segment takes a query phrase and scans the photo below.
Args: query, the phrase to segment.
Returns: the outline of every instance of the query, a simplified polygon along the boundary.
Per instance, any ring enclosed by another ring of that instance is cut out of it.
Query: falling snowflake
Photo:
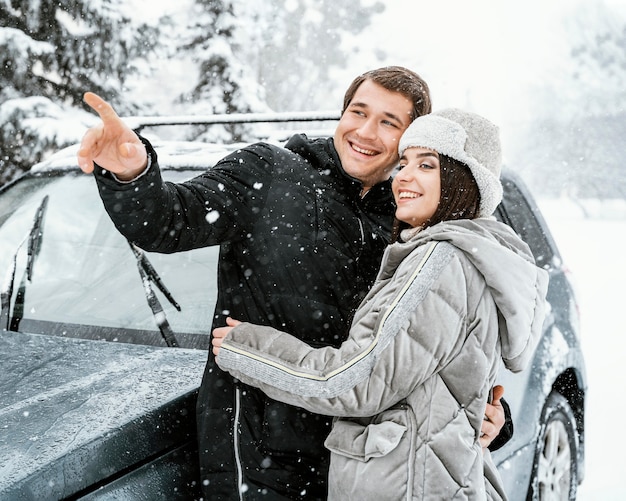
[[[211,210],[213,211],[209,211],[205,217],[206,221],[211,224],[215,223],[218,220],[220,216],[219,212],[216,210]]]

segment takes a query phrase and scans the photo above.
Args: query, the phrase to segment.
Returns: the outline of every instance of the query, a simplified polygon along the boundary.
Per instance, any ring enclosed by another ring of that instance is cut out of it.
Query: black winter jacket
[[[346,336],[353,313],[374,280],[390,235],[394,207],[389,181],[375,186],[361,198],[361,183],[344,173],[331,139],[310,140],[298,134],[283,148],[261,142],[238,150],[201,175],[183,184],[162,183],[155,152],[146,140],[151,165],[145,174],[129,184],[119,183],[100,169],[95,169],[101,196],[109,214],[120,232],[145,250],[168,253],[220,244],[218,279],[219,290],[213,327],[225,325],[225,315],[244,321],[271,326],[298,336],[313,346],[339,345]],[[198,437],[203,488],[206,499],[284,499],[326,499],[328,452],[322,445],[330,429],[331,419],[271,400],[256,389],[241,385],[217,367],[210,352],[198,400]]]

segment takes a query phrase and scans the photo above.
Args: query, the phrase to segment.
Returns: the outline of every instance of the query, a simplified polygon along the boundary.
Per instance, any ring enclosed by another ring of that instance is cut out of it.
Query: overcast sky
[[[388,64],[398,64],[411,68],[420,74],[429,84],[435,109],[451,106],[469,109],[485,116],[501,126],[504,146],[514,141],[517,123],[532,119],[540,105],[532,88],[538,83],[549,81],[552,86],[566,86],[568,50],[565,21],[572,10],[581,5],[604,4],[626,19],[626,0],[529,0],[515,3],[496,0],[440,0],[436,2],[409,2],[401,0],[384,1],[386,8],[384,13],[376,17],[373,24],[359,40],[360,53],[345,70],[341,92],[355,75],[372,68]],[[383,49],[388,56],[383,60],[377,60],[375,56],[377,49]],[[341,100],[342,93],[332,99]]]
[[[534,0],[513,3],[494,0],[440,0],[436,2],[410,2],[394,0],[385,2],[386,12],[376,18],[368,36],[362,41],[372,47],[363,46],[362,57],[355,58],[353,74],[377,64],[366,57],[380,47],[388,54],[387,63],[402,64],[420,73],[430,84],[435,107],[451,106],[470,107],[499,122],[503,108],[507,117],[513,110],[522,114],[527,107],[520,95],[534,82],[559,72],[559,66],[567,51],[563,21],[570,9],[583,0],[554,1]],[[606,4],[625,11],[626,1],[604,0]],[[603,0],[584,0],[587,3],[599,2]]]

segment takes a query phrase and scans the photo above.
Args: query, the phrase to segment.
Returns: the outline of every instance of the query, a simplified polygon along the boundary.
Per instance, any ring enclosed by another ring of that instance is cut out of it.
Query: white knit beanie
[[[501,148],[498,127],[483,117],[471,112],[450,108],[423,115],[414,120],[404,133],[399,142],[399,152],[400,156],[408,147],[421,147],[430,149],[459,161],[468,166],[478,186],[481,198],[478,217],[490,217],[502,199],[502,187],[500,179],[501,165]]]

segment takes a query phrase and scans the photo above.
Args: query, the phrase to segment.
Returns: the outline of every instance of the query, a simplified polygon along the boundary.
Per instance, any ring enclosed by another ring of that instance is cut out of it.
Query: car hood
[[[36,498],[44,494],[58,499],[90,488],[114,474],[129,469],[195,437],[195,393],[200,383],[206,359],[206,352],[198,350],[172,349],[10,332],[0,332],[0,365],[2,372],[0,383],[0,499]]]

